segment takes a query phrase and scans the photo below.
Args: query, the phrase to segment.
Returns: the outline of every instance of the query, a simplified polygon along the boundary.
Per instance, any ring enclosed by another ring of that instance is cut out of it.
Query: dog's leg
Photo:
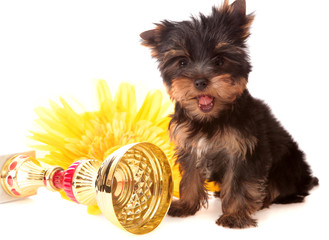
[[[236,228],[243,228],[257,226],[256,220],[252,219],[251,215],[263,207],[263,203],[265,195],[265,181],[260,181],[259,179],[253,180],[250,174],[246,174],[245,168],[242,172],[237,168],[230,168],[226,173],[222,182],[220,196],[222,200],[222,208],[223,212],[222,216],[218,219],[216,223],[225,227]]]
[[[206,206],[207,202],[208,194],[204,186],[204,180],[201,173],[200,173],[199,169],[195,168],[190,170],[184,171],[182,173],[182,178],[180,184],[180,200],[174,200],[172,203],[168,213],[171,216],[183,217],[195,214],[202,206]]]

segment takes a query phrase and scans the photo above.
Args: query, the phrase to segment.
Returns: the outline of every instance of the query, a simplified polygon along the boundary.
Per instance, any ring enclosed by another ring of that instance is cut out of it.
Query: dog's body
[[[200,15],[200,19],[193,18],[192,21],[176,22],[163,21],[156,29],[142,33],[143,43],[152,49],[152,55],[158,59],[161,73],[169,94],[175,102],[175,110],[169,128],[172,140],[176,143],[176,154],[182,177],[180,185],[180,199],[172,203],[168,214],[174,216],[186,216],[195,214],[202,206],[207,204],[208,194],[204,186],[205,180],[218,182],[221,187],[221,192],[215,194],[222,199],[223,215],[217,220],[216,224],[236,228],[256,226],[256,221],[250,217],[255,212],[274,203],[284,203],[301,202],[313,187],[318,184],[318,179],[312,176],[310,168],[304,159],[304,155],[292,138],[274,117],[264,103],[252,97],[246,87],[251,69],[245,43],[249,35],[249,28],[254,17],[245,13],[245,0],[237,0],[230,6],[227,0],[220,9],[214,8],[211,16]]]

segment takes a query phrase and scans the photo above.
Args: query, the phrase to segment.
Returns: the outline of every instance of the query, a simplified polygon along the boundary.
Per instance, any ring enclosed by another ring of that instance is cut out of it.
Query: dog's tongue
[[[200,96],[199,99],[199,104],[204,105],[210,105],[208,104],[212,103],[213,99],[212,97],[205,95],[204,96]]]

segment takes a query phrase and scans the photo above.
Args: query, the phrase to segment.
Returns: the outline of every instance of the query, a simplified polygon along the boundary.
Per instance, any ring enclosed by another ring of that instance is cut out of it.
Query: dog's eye
[[[181,58],[180,60],[179,58],[178,64],[180,68],[186,67],[188,63],[188,60],[185,58]]]
[[[215,64],[218,66],[223,66],[225,62],[225,60],[223,56],[217,56],[215,60]]]

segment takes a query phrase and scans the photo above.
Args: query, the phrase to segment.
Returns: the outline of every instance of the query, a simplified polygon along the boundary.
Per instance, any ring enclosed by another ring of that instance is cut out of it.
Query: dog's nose
[[[208,84],[208,80],[203,78],[202,79],[198,79],[194,81],[194,84],[195,88],[201,91],[202,91],[206,88]]]

